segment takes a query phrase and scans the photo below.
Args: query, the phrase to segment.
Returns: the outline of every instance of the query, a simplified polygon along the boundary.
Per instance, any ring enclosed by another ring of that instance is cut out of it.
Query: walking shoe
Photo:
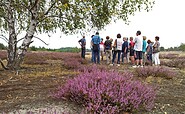
[[[120,66],[120,64],[117,64],[117,66]]]
[[[131,67],[136,68],[139,67],[135,65]]]
[[[110,64],[110,66],[113,66],[113,64]]]

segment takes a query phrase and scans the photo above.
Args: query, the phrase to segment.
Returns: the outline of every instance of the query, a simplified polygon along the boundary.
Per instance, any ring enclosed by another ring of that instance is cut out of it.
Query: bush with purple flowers
[[[158,77],[163,77],[168,79],[171,78],[175,77],[178,73],[176,73],[178,72],[168,67],[161,66],[159,67],[160,66],[157,67],[153,66],[155,67],[150,66],[146,66],[148,67],[140,68],[136,69],[135,72],[136,70],[136,75],[140,77],[147,77],[151,76]]]
[[[154,105],[155,93],[154,89],[150,86],[142,83],[139,81],[134,81],[132,77],[134,76],[130,73],[126,72],[122,74],[112,71],[99,70],[95,67],[93,67],[91,71],[84,71],[86,72],[80,74],[76,77],[73,79],[68,80],[65,85],[59,87],[57,92],[53,94],[54,98],[61,99],[69,100],[85,106],[88,111],[88,113],[97,114],[107,114],[107,113],[111,114],[127,112],[131,112],[135,110],[139,110],[142,108],[148,110],[152,109]]]

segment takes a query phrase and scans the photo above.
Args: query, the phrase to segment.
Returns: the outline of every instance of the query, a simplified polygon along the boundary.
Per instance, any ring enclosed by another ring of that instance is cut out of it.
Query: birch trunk
[[[7,53],[8,51],[8,59],[7,57],[8,62],[7,67],[11,69],[14,67],[14,63],[16,58],[16,54],[17,42],[17,38],[15,30],[15,25],[14,14],[13,10],[15,9],[12,7],[12,2],[11,0],[7,6],[8,10],[8,11],[7,15],[8,19],[9,36],[8,48]]]
[[[34,7],[32,7],[31,11],[32,17],[31,15],[30,25],[28,30],[25,36],[22,44],[19,48],[17,54],[16,60],[14,66],[15,70],[16,69],[20,68],[20,66],[24,58],[26,53],[29,46],[32,42],[33,41],[31,41],[33,37],[36,30],[37,24],[38,13],[37,8],[39,4],[38,2],[40,1],[38,0],[37,1]]]

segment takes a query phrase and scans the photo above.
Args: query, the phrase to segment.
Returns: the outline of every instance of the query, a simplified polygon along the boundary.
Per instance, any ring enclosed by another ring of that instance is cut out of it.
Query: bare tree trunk
[[[12,6],[12,2],[11,0],[7,6],[8,10],[7,14],[8,13],[7,15],[8,19],[9,36],[8,48],[7,52],[8,50],[8,56],[7,60],[8,62],[7,67],[11,69],[13,69],[15,60],[16,58],[16,53],[17,43],[17,39],[15,29],[15,25],[14,14],[13,10],[14,10]]]
[[[26,34],[22,44],[19,48],[17,53],[16,60],[14,66],[15,70],[16,69],[20,68],[20,66],[24,58],[26,53],[29,46],[32,42],[33,41],[31,41],[33,37],[36,30],[37,25],[38,13],[38,8],[37,8],[39,4],[39,0],[36,0],[34,5],[31,9],[31,14],[32,14],[31,16],[30,25],[28,30]]]

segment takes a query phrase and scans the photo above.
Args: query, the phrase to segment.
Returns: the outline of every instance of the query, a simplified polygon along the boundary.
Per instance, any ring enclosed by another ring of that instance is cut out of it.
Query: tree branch
[[[44,14],[44,15],[48,15],[48,14],[53,7],[56,3],[56,0],[48,9]]]
[[[39,1],[40,0],[35,0],[35,2],[31,8],[29,9],[30,11],[36,6]],[[31,3],[33,2],[29,2]],[[31,0],[30,0],[30,1],[31,1]]]
[[[32,36],[37,39],[38,39],[46,45],[48,45],[46,46],[50,45],[45,42],[40,38],[36,36]],[[17,43],[25,38],[24,36],[23,38],[22,38],[18,40],[17,40],[16,44]]]
[[[48,46],[50,44],[48,44],[41,39],[41,38],[34,36],[33,37],[38,39],[46,45]]]
[[[6,36],[0,35],[0,38],[6,41],[7,43],[9,41],[8,38],[4,37]]]

